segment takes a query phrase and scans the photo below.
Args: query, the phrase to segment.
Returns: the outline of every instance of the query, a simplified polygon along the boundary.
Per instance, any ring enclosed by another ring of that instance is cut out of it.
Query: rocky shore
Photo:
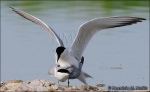
[[[0,92],[12,91],[27,92],[35,92],[39,91],[44,92],[44,91],[53,92],[61,92],[59,91],[67,92],[65,91],[70,92],[88,92],[86,91],[95,92],[110,92],[105,86],[104,84],[98,84],[94,86],[92,86],[82,85],[78,87],[76,86],[71,86],[67,87],[69,86],[60,85],[51,81],[47,80],[40,79],[36,79],[31,81],[15,80],[9,80],[5,82],[1,82],[0,87]],[[123,91],[128,92],[150,92],[150,90],[119,90],[114,92],[125,92]]]
[[[48,80],[38,79],[30,81],[14,80],[9,80],[5,82],[1,82],[0,87],[0,91],[4,92],[5,91],[23,91],[27,92],[38,91],[47,91],[52,92],[67,91],[75,92],[78,91],[78,92],[81,91],[79,92],[88,91],[98,91],[103,92],[103,91],[107,92],[106,91],[104,88],[105,85],[103,84],[98,84],[94,86],[92,86],[82,85],[78,87],[76,86],[71,86],[67,87],[69,86],[60,85],[56,83],[52,82]]]

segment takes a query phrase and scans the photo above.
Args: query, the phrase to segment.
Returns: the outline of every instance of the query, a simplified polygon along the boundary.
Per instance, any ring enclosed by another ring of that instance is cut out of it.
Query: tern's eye
[[[57,65],[57,67],[60,67],[60,65]]]

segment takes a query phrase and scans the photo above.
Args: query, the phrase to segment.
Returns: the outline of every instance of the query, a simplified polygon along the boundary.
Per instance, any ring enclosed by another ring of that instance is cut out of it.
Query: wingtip
[[[141,21],[146,20],[146,18],[142,18],[138,17],[136,18],[136,22],[143,22]]]
[[[146,20],[146,18],[138,18],[141,20]]]
[[[10,6],[9,6],[9,8],[14,8]]]
[[[131,18],[139,20],[146,20],[146,18],[139,17],[133,16],[135,17],[127,16],[112,16],[112,18],[116,18],[120,17],[125,18]]]
[[[143,20],[147,20],[144,18],[140,19]]]
[[[138,20],[147,20],[145,18],[137,17],[132,17]]]
[[[95,79],[91,76],[89,78]]]
[[[15,13],[16,9],[10,6],[9,8],[13,9],[11,10],[14,11]]]
[[[14,8],[10,6],[8,7],[11,8],[13,11],[14,9]]]

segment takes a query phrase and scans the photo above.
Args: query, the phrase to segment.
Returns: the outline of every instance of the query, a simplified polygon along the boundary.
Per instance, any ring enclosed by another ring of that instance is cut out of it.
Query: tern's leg
[[[69,78],[68,80],[68,88],[69,86]]]
[[[59,84],[59,79],[58,81],[58,86]]]

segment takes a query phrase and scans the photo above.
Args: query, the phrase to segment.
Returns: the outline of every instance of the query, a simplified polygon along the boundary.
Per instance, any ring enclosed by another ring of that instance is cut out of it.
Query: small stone
[[[87,91],[89,87],[87,86],[89,85],[81,85],[80,88],[82,90],[86,90]]]
[[[77,86],[71,86],[71,90],[79,90]]]
[[[1,86],[0,91],[7,91],[9,89],[6,87],[2,87]]]
[[[47,90],[50,92],[55,92],[55,90],[51,88]]]
[[[29,84],[32,82],[28,81],[25,83]]]
[[[95,88],[96,87],[90,86],[89,85],[89,90],[94,90]]]
[[[55,85],[51,86],[54,90],[56,90],[60,87],[58,85]]]
[[[106,85],[104,84],[98,84],[95,86],[100,87],[104,87]]]
[[[62,87],[58,87],[57,90],[64,90],[64,88]]]
[[[9,80],[6,82],[11,83],[20,83],[24,81],[20,80]]]
[[[91,90],[95,91],[100,90],[98,88],[93,86],[89,86],[89,90]]]
[[[0,85],[0,87],[4,86],[6,83],[5,82],[1,82]]]

